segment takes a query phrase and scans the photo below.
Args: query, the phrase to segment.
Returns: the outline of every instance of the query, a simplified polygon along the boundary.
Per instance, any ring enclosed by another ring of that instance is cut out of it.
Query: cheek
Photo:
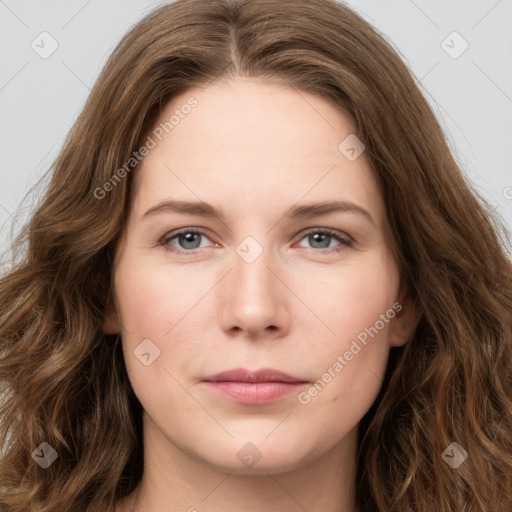
[[[207,291],[206,283],[202,283],[197,273],[192,274],[183,268],[163,268],[159,266],[152,266],[127,260],[119,265],[116,275],[115,283],[120,315],[123,327],[128,334],[133,333],[147,337],[163,338],[167,332],[173,328],[187,312]]]
[[[176,368],[180,368],[184,343],[169,343],[174,337],[181,336],[183,328],[187,325],[187,313],[200,296],[200,284],[182,269],[178,272],[155,265],[148,265],[137,259],[126,258],[117,266],[115,278],[116,295],[121,323],[122,343],[127,373],[134,392],[146,411],[150,411],[165,424],[172,422],[172,408],[166,408],[161,405],[179,403],[183,414],[188,414],[187,407],[192,407],[180,383],[184,380]]]
[[[331,280],[331,285],[321,298],[320,307],[335,334],[335,338],[339,341],[338,348],[343,348],[343,344],[350,339],[354,339],[362,332],[374,325],[392,306],[397,296],[399,280],[396,269],[385,257],[376,257],[357,265],[345,268],[337,275],[336,280]],[[379,331],[388,332],[390,323],[386,323],[383,327],[379,321]],[[333,345],[331,339],[328,345]]]
[[[193,339],[190,321],[193,315],[187,316],[191,309],[206,292],[205,283],[201,284],[201,279],[182,269],[178,271],[153,265],[146,265],[135,259],[126,259],[118,264],[115,277],[116,294],[119,310],[124,356],[127,370],[132,386],[143,403],[148,404],[155,399],[151,392],[157,383],[165,382],[166,393],[179,388],[170,376],[181,363],[185,341],[187,345],[186,353],[191,353],[200,338]],[[169,343],[177,338],[181,343]]]
[[[344,269],[330,288],[317,303],[319,314],[331,332],[316,340],[308,357],[315,369],[318,385],[311,389],[310,397],[315,399],[318,405],[338,400],[353,407],[358,407],[357,398],[361,398],[363,409],[371,404],[379,391],[385,372],[389,351],[389,336],[396,312],[393,308],[398,291],[398,275],[394,266],[384,257],[374,259],[371,265],[362,265],[358,268]]]
[[[314,332],[313,325],[321,327],[322,335],[314,338],[314,342],[303,346],[303,357],[313,377],[311,385],[298,395],[297,422],[303,421],[307,428],[310,441],[321,451],[329,449],[332,444],[354,429],[375,401],[381,388],[387,364],[389,349],[388,336],[395,311],[392,309],[398,289],[398,278],[393,266],[382,256],[369,261],[360,260],[350,268],[344,267],[321,298],[316,300],[318,316],[323,319],[333,333],[323,328],[316,319],[308,321],[310,332]],[[319,292],[315,284],[307,293],[313,294]],[[387,322],[380,317],[389,312]]]

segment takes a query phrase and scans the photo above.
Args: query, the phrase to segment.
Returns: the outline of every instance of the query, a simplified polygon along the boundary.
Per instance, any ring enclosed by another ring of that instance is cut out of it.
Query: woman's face
[[[384,203],[371,170],[348,118],[325,99],[275,83],[241,79],[186,91],[168,103],[140,155],[146,154],[136,171],[137,178],[124,237],[118,249],[115,267],[115,294],[118,310],[106,322],[106,330],[121,332],[127,371],[135,392],[145,411],[145,430],[162,453],[180,452],[219,469],[238,472],[287,471],[317,459],[357,431],[358,423],[375,400],[385,372],[389,348],[405,343],[410,333],[410,309],[399,292],[399,272],[391,252]],[[212,379],[221,372],[244,369],[252,373],[264,368],[284,372],[296,380],[285,384],[279,375],[260,374],[260,383],[251,382],[243,373]]]

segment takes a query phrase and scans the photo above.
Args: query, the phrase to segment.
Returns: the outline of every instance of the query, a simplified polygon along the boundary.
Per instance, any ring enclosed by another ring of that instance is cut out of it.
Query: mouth
[[[276,401],[298,391],[303,386],[310,383],[309,381],[292,376],[284,372],[273,369],[263,369],[251,372],[244,369],[234,369],[203,378],[203,382],[210,391],[240,403],[251,404],[262,404]]]

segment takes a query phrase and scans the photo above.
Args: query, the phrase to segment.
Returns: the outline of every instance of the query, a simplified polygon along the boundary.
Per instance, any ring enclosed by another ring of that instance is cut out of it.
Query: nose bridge
[[[233,276],[234,285],[240,287],[240,291],[250,295],[256,294],[256,296],[267,295],[272,293],[273,282],[274,278],[268,267],[272,267],[272,251],[267,242],[262,243],[252,236],[248,236],[235,248]]]
[[[283,301],[278,298],[281,290],[274,274],[269,268],[273,269],[275,262],[271,248],[265,246],[253,237],[246,237],[235,249],[232,262],[232,270],[224,288],[222,314],[224,329],[230,329],[237,328],[254,334],[271,326],[274,328],[280,326],[284,318],[280,309],[284,307]]]

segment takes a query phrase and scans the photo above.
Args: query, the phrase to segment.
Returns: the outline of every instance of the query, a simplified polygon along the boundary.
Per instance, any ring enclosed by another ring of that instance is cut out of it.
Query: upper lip
[[[214,382],[228,381],[243,382],[276,382],[299,383],[303,383],[308,381],[297,378],[279,370],[269,368],[265,368],[253,371],[241,368],[221,372],[204,378],[203,381]]]

